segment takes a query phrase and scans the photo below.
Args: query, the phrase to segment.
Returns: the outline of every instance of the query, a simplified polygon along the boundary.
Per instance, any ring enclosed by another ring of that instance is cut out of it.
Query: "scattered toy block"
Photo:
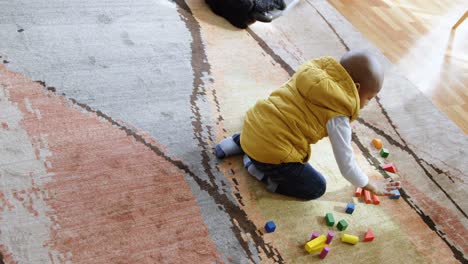
[[[356,244],[359,242],[359,238],[356,236],[348,234],[343,234],[341,237],[342,242],[343,242],[355,245]]]
[[[322,260],[323,259],[326,257],[330,250],[330,247],[329,246],[325,246],[321,252],[319,256]]]
[[[325,235],[321,235],[316,238],[306,243],[304,247],[306,248],[304,249],[310,253],[321,249],[324,247],[326,239]]]
[[[366,204],[370,204],[371,202],[371,198],[370,191],[366,190],[363,190],[364,194],[364,197]]]
[[[389,192],[393,195],[389,196],[390,199],[398,199],[400,198],[400,194],[399,190],[392,190]]]
[[[377,205],[380,203],[379,197],[375,194],[372,194],[372,199],[374,204]]]
[[[270,221],[266,223],[265,228],[266,232],[269,233],[274,232],[276,228],[276,226],[274,222],[272,221]]]
[[[382,147],[382,141],[380,139],[374,138],[372,141],[372,143],[376,149],[380,150]]]
[[[347,230],[345,229],[348,227],[348,223],[343,219],[339,221],[337,225],[337,228],[341,231]]]
[[[314,253],[320,251],[324,249],[324,247],[329,246],[329,244],[323,243],[313,248],[311,252],[308,253]]]
[[[383,158],[387,158],[389,156],[389,152],[386,148],[382,148],[380,152],[380,154]]]
[[[315,231],[314,231],[311,236],[311,237],[309,241],[314,239],[318,237],[320,235],[319,232]]]
[[[355,207],[354,203],[350,202],[347,204],[346,211],[345,209],[346,213],[351,214],[354,212],[355,208]]]
[[[393,173],[396,173],[396,166],[392,163],[388,163],[382,166],[382,168],[386,171]]]
[[[362,191],[363,191],[362,188],[358,188],[360,187],[356,188],[355,195],[357,197],[361,197]]]
[[[374,240],[375,236],[371,229],[369,227],[368,230],[365,235],[364,238],[364,242],[369,242]]]
[[[332,213],[327,213],[325,217],[326,222],[327,226],[333,226],[335,222],[334,218]]]
[[[332,231],[328,231],[327,235],[327,239],[325,243],[328,244],[330,244],[334,237],[334,232]]]

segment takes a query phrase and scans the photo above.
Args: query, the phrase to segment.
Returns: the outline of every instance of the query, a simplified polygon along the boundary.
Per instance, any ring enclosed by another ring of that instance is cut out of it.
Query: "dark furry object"
[[[233,25],[239,28],[245,29],[251,24],[257,21],[264,22],[270,22],[274,19],[273,12],[286,9],[286,5],[284,0],[205,0],[214,13],[225,18]]]

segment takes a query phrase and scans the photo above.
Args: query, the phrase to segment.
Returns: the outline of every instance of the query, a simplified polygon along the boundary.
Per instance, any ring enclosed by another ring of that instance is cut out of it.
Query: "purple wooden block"
[[[330,244],[332,240],[334,237],[334,232],[330,231],[328,231],[327,237],[326,244]]]
[[[314,231],[311,236],[310,240],[312,240],[316,238],[320,235],[319,232],[315,231]]]
[[[325,246],[319,256],[322,260],[323,259],[326,257],[330,250],[329,246]]]

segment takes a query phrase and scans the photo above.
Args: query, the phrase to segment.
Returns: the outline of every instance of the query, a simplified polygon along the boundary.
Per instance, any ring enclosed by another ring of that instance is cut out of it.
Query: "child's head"
[[[339,62],[346,70],[352,78],[355,83],[359,93],[360,101],[360,108],[363,108],[381,89],[384,77],[383,67],[373,55],[366,51],[362,50],[353,50],[344,54]]]

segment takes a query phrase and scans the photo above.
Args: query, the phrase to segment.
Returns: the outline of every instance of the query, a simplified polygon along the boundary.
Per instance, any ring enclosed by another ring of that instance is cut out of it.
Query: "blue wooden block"
[[[269,233],[274,232],[276,228],[276,226],[274,222],[272,221],[270,221],[266,223],[265,228],[266,232]]]
[[[392,190],[389,192],[393,194],[392,195],[388,197],[391,199],[398,199],[400,198],[400,194],[399,190]]]
[[[350,201],[347,205],[346,209],[346,213],[351,214],[353,213],[355,209],[355,205],[351,202]]]

